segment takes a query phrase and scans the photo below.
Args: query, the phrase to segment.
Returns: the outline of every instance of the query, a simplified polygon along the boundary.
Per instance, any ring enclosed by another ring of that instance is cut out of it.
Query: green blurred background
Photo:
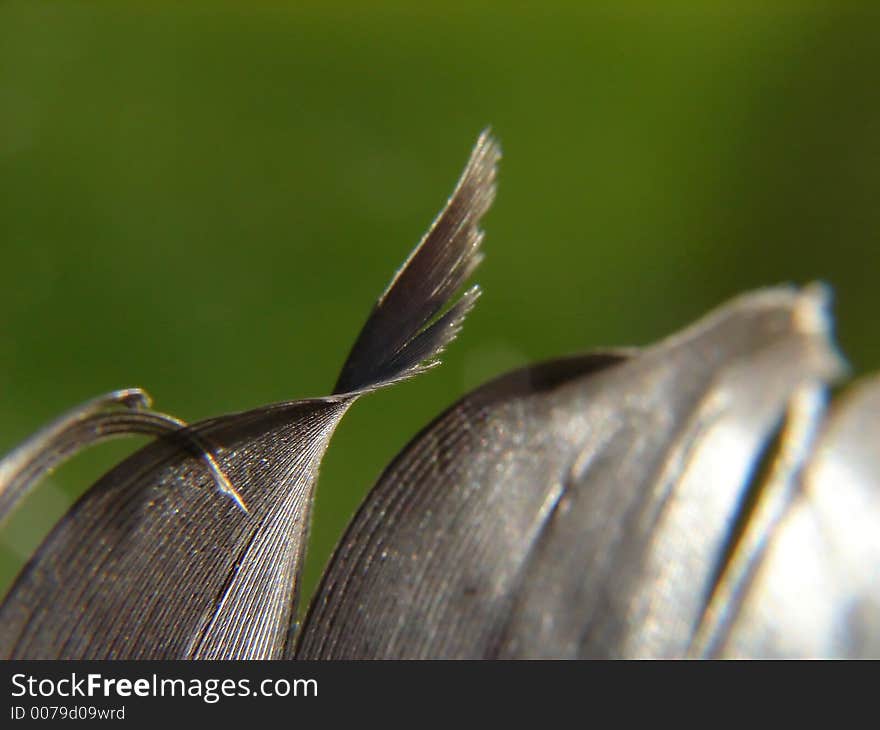
[[[504,148],[498,199],[485,224],[487,259],[477,274],[485,295],[440,370],[359,402],[340,427],[322,469],[305,590],[310,591],[344,525],[381,469],[418,429],[464,392],[503,370],[526,362],[601,346],[643,344],[665,335],[741,290],[786,281],[825,280],[834,286],[839,339],[857,374],[880,366],[876,316],[880,308],[880,86],[880,14],[845,2],[740,2],[486,3],[54,2],[0,2],[0,453],[68,407],[113,388],[138,385],[150,390],[158,408],[189,421],[285,399],[325,395],[375,298],[445,201],[480,129],[491,123]],[[0,590],[75,495],[140,441],[135,439],[94,449],[57,472],[4,529],[0,541]]]

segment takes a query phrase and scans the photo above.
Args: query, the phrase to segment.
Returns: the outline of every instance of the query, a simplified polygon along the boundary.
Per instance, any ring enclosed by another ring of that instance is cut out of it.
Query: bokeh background
[[[742,290],[787,281],[824,280],[834,287],[839,340],[856,373],[880,367],[880,246],[880,16],[876,3],[816,2],[416,2],[101,2],[6,0],[0,8],[0,452],[6,451],[62,410],[122,385],[147,387],[159,408],[190,421],[275,401],[326,394],[375,298],[445,201],[479,131],[490,123],[504,148],[498,201],[485,222],[487,259],[477,274],[485,294],[441,369],[357,403],[334,438],[321,473],[305,589],[308,594],[348,519],[380,470],[417,430],[467,390],[525,362],[603,346],[644,344],[669,333]],[[0,533],[0,592],[73,497],[142,440],[132,439],[91,450],[54,474]]]

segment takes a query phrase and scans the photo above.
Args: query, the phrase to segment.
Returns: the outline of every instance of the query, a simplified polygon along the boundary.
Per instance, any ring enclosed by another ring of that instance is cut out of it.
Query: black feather
[[[474,271],[481,260],[480,247],[483,236],[478,224],[494,199],[496,170],[501,150],[486,130],[480,135],[467,166],[447,204],[419,244],[399,270],[375,305],[368,320],[358,336],[338,379],[333,393],[347,393],[394,381],[418,372],[425,362],[437,356],[454,336],[447,321],[431,322]],[[476,290],[470,290],[466,302],[476,298]]]
[[[497,146],[483,134],[448,205],[376,305],[343,368],[334,397],[283,403],[203,422],[165,436],[118,465],[87,492],[60,521],[19,576],[0,607],[0,656],[23,658],[272,658],[282,655],[293,615],[319,465],[336,425],[354,401],[363,394],[420,373],[454,337],[477,294],[473,291],[434,321],[479,261],[478,222],[493,198]],[[198,463],[208,453],[248,507],[248,512],[216,494],[213,475]],[[205,450],[194,459],[192,444]]]

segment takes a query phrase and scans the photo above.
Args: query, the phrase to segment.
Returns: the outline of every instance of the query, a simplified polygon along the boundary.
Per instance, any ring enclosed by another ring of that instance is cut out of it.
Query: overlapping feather
[[[187,426],[149,414],[93,415],[91,405],[64,420],[32,449],[10,456],[7,482],[0,487],[14,502],[55,458],[101,437],[111,423],[117,430],[161,432],[162,438],[131,456],[102,478],[67,513],[29,561],[0,606],[0,656],[26,658],[270,658],[282,656],[294,611],[318,468],[337,423],[359,396],[422,372],[455,336],[479,291],[472,288],[445,313],[441,312],[479,262],[480,219],[492,202],[499,148],[487,133],[483,133],[448,204],[377,303],[356,342],[332,397],[276,404]],[[238,503],[225,497],[224,490],[236,495]]]
[[[144,433],[159,437],[102,478],[53,529],[0,606],[0,655],[12,657],[215,658],[516,658],[782,656],[880,656],[880,387],[876,378],[859,383],[828,409],[828,388],[845,370],[833,341],[825,287],[778,287],[741,296],[685,330],[651,347],[568,357],[511,372],[466,395],[422,431],[386,469],[341,539],[297,637],[290,632],[318,468],[335,427],[358,396],[424,371],[455,336],[479,292],[475,287],[447,306],[481,260],[479,221],[493,200],[498,148],[484,133],[445,209],[375,304],[329,397],[282,403],[186,426],[172,417],[150,411],[142,390],[118,391],[71,411],[0,462],[0,521],[42,475],[82,447],[119,434]]]
[[[803,288],[781,287],[740,297],[681,333],[641,352],[594,355],[547,363],[512,373],[466,396],[422,432],[386,470],[355,517],[329,565],[292,655],[298,658],[554,658],[804,655],[880,655],[877,536],[880,532],[877,438],[880,419],[875,382],[844,403],[822,431],[825,385],[841,376],[844,367],[832,343],[824,287]],[[760,459],[788,410],[789,416],[766,486]],[[787,497],[775,508],[752,509],[751,492],[765,492],[758,503],[777,502],[782,483]],[[739,523],[746,523],[746,538],[735,540]]]

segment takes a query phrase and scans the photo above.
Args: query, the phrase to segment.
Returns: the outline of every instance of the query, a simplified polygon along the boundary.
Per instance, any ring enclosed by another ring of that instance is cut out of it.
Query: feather
[[[681,656],[687,651],[726,550],[728,537],[759,461],[760,453],[795,393],[837,377],[843,366],[830,341],[824,289],[782,287],[742,296],[677,335],[643,351],[587,355],[530,367],[507,375],[464,397],[418,435],[383,473],[337,547],[290,655],[300,658],[487,658]]]
[[[880,656],[880,448],[880,377],[873,376],[851,386],[816,430],[808,450],[801,450],[786,479],[771,478],[761,491],[772,518],[756,522],[752,539],[743,542],[729,576],[712,603],[692,649],[693,655],[724,656],[863,658]]]
[[[130,435],[169,436],[175,433],[181,433],[186,424],[177,418],[150,410],[151,400],[146,392],[137,388],[129,388],[105,394],[71,409],[28,439],[0,461],[0,525],[7,518],[42,477],[84,449],[109,439]],[[184,444],[202,458],[220,490],[229,495],[246,511],[246,507],[240,497],[219,468],[206,445],[195,441]]]
[[[450,201],[373,309],[345,364],[332,397],[282,403],[197,423],[160,438],[118,465],[95,484],[59,522],[21,573],[0,607],[0,656],[19,658],[273,658],[282,655],[295,605],[318,468],[336,425],[359,396],[422,372],[454,337],[477,295],[472,290],[443,314],[444,308],[479,262],[479,221],[492,199],[498,148],[488,134],[482,134]],[[203,444],[249,510],[217,498],[213,477],[183,444]]]
[[[440,353],[455,335],[460,319],[472,305],[478,293],[476,288],[466,293],[462,307],[452,319],[432,321],[483,259],[480,250],[483,234],[478,225],[494,199],[496,170],[501,150],[486,130],[480,135],[467,165],[451,197],[424,237],[399,270],[377,302],[353,346],[334,389],[333,393],[346,393],[373,387],[378,383],[389,383],[416,373]]]

